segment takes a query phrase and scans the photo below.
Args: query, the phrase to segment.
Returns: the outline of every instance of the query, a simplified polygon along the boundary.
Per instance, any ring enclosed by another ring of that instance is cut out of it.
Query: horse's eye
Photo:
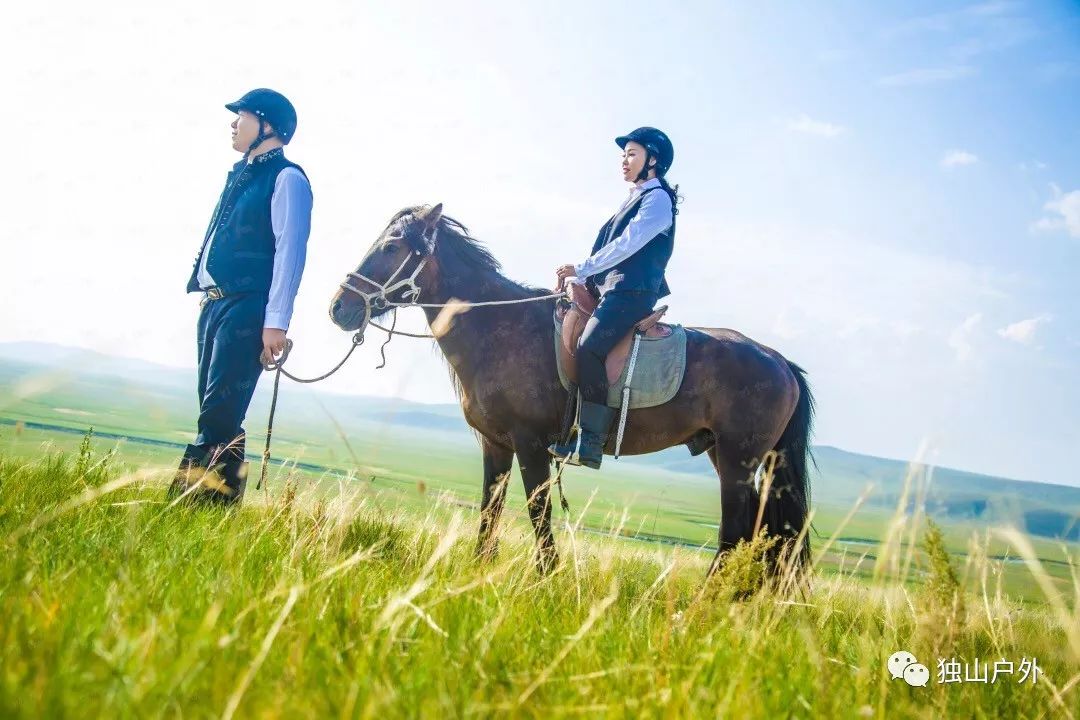
[[[398,244],[393,242],[387,242],[383,247],[383,253],[388,254],[395,253],[398,249]]]

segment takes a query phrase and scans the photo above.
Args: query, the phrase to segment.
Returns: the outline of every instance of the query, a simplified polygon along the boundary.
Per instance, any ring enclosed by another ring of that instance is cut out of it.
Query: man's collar
[[[283,147],[278,147],[249,159],[251,164],[255,164],[264,163],[284,155]]]

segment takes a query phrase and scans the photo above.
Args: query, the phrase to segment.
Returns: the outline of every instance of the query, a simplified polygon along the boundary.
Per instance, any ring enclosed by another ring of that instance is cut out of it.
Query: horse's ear
[[[426,210],[421,216],[421,218],[429,230],[436,227],[442,217],[443,207],[442,203],[439,203],[434,206]]]
[[[429,208],[420,215],[420,219],[424,224],[424,229],[422,234],[429,254],[434,254],[439,222],[441,220],[443,207],[442,203],[438,203],[433,207]]]

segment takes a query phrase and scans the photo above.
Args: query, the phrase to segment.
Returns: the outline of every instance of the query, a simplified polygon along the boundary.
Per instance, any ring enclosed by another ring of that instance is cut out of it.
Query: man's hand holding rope
[[[262,339],[263,349],[260,355],[260,362],[265,366],[272,365],[275,361],[285,350],[287,339],[285,330],[274,328],[264,328],[262,332]]]

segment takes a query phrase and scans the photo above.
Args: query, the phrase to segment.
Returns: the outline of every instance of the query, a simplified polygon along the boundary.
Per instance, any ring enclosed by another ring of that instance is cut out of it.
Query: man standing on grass
[[[241,501],[246,486],[245,435],[242,425],[264,362],[270,362],[283,351],[294,300],[304,268],[313,197],[304,169],[285,158],[283,147],[292,139],[298,122],[294,107],[284,96],[270,89],[256,89],[224,107],[238,115],[231,124],[233,149],[245,155],[229,173],[187,285],[187,292],[203,292],[197,332],[199,413],[195,443],[188,445],[170,490],[173,495],[183,494],[196,485],[190,496],[232,504]]]

